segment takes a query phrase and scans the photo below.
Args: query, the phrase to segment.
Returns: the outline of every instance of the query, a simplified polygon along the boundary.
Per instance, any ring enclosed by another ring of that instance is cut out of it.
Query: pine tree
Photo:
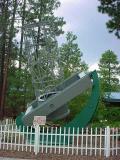
[[[81,72],[87,70],[88,68],[85,62],[83,60],[82,62],[82,57],[83,55],[79,48],[77,42],[76,44],[77,36],[72,33],[73,32],[68,32],[66,36],[66,43],[62,44],[61,48],[60,49],[61,63],[62,69],[63,67],[64,76],[65,78],[70,76],[73,73],[78,71]]]
[[[118,60],[117,56],[113,51],[109,50],[108,50],[104,52],[101,57],[99,64],[99,71],[101,82],[101,86],[103,90],[103,91],[108,92],[113,91],[117,91],[119,87],[119,80],[118,76],[120,76],[120,64]]]
[[[27,1],[29,2],[28,8],[26,11],[26,17],[25,21],[28,25],[25,25],[25,35],[28,39],[28,43],[30,47],[35,46],[31,49],[32,51],[32,62],[31,60],[30,65],[32,64],[32,67],[31,72],[33,78],[32,82],[34,83],[35,87],[35,88],[39,90],[39,87],[42,91],[41,87],[43,88],[47,87],[50,83],[52,84],[54,80],[52,79],[56,79],[54,72],[56,62],[56,58],[58,54],[57,49],[57,43],[56,36],[58,36],[63,33],[62,27],[65,23],[65,22],[62,17],[56,17],[54,14],[54,10],[58,8],[60,6],[60,2],[57,0],[39,0],[33,1],[35,0],[31,0]],[[30,49],[29,48],[29,52],[25,51],[27,53],[29,53]],[[28,60],[30,56],[31,55],[28,55]],[[34,51],[33,53],[33,49],[34,47]],[[45,83],[41,83],[41,81],[43,82]],[[33,64],[37,64],[35,65],[33,65]],[[43,78],[42,80],[40,79]]]
[[[5,96],[4,97],[5,87],[4,89],[5,83],[4,85],[5,81],[5,75],[6,69],[5,65],[6,57],[8,53],[7,54],[8,44],[9,39],[8,35],[8,31],[9,15],[9,10],[8,8],[10,4],[9,1],[2,0],[0,3],[0,8],[1,12],[0,17],[0,22],[1,20],[0,27],[1,29],[0,30],[1,34],[0,35],[1,35],[0,40],[1,45],[0,46],[0,117],[3,118],[4,110],[4,98]]]
[[[120,38],[120,0],[99,0],[100,2],[100,4],[98,8],[98,11],[104,14],[108,14],[108,15],[111,19],[106,23],[107,27],[109,30],[109,32],[114,32],[117,37]]]
[[[1,13],[0,17],[1,23],[1,31],[0,29],[1,35],[0,40],[1,44],[0,51],[0,62],[1,60],[0,73],[1,76],[0,81],[0,110],[1,118],[3,117],[4,111],[5,95],[6,95],[7,81],[8,70],[10,62],[11,54],[12,56],[12,51],[13,39],[15,31],[14,25],[15,21],[15,18],[17,6],[17,0],[4,0],[0,2]]]

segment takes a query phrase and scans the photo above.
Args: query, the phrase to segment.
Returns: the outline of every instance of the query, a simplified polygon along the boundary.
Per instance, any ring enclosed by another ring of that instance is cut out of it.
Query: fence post
[[[106,158],[110,156],[110,129],[108,125],[105,129],[105,154]]]
[[[35,125],[35,135],[34,148],[34,149],[35,154],[36,156],[39,151],[39,141],[40,137],[39,132],[39,125]]]
[[[0,133],[0,149],[1,149],[2,137],[2,133]]]

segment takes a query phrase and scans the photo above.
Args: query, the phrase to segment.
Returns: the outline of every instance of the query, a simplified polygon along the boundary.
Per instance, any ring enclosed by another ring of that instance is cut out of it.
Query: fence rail
[[[120,129],[118,128],[108,128],[110,127],[102,128],[94,128],[96,129],[90,128],[81,129],[79,128],[64,128],[42,127],[36,126],[35,128],[29,127],[18,128],[17,126],[13,124],[8,124],[10,125],[0,125],[0,150],[13,150],[31,152],[35,152],[35,154],[40,153],[38,152],[45,153],[63,154],[82,155],[98,156],[97,155],[109,157],[120,154]]]

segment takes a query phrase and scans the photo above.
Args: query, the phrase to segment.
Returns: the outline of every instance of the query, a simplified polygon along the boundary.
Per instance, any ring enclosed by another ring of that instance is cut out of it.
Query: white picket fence
[[[120,129],[118,128],[108,128],[110,127],[102,128],[94,128],[96,129],[88,128],[82,129],[76,128],[78,129],[72,128],[64,128],[42,127],[36,126],[34,130],[32,127],[23,127],[21,131],[21,127],[19,128],[14,124],[9,124],[7,125],[0,125],[0,150],[13,150],[31,152],[35,152],[35,154],[39,153],[43,153],[64,154],[81,155],[100,156],[104,156],[106,157],[118,155],[120,154]]]
[[[11,124],[15,124],[15,120],[11,118],[6,118],[8,119],[2,119],[4,120],[0,121],[0,125],[6,125]]]

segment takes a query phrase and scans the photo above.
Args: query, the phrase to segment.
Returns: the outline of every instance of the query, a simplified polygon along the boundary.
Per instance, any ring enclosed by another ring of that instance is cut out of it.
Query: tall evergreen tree
[[[108,15],[111,19],[106,23],[107,27],[109,30],[109,32],[115,32],[115,34],[119,39],[120,37],[120,0],[99,0],[100,2],[100,4],[98,8],[98,11],[104,14],[108,14]]]
[[[60,2],[57,0],[35,0],[37,1],[32,0],[28,0],[29,3],[28,3],[26,7],[27,7],[26,12],[26,23],[33,23],[31,24],[35,23],[39,23],[41,24],[38,28],[37,34],[38,38],[37,40],[39,41],[44,36],[46,36],[41,33],[42,29],[42,23],[46,24],[47,27],[48,25],[49,23],[49,33],[47,33],[47,37],[48,36],[50,32],[50,36],[52,35],[51,33],[53,33],[53,35],[57,35],[58,36],[63,33],[64,33],[62,29],[62,27],[65,23],[65,22],[62,17],[57,17],[54,15],[54,11],[60,6]],[[46,27],[44,28],[45,30],[46,28]]]
[[[0,56],[1,54],[0,61],[0,68],[1,72],[0,79],[1,80],[0,83],[0,118],[3,118],[5,113],[5,101],[7,92],[8,82],[8,77],[10,66],[11,61],[14,56],[13,54],[14,42],[13,37],[14,39],[16,30],[14,25],[15,23],[15,19],[17,7],[17,0],[2,0],[0,3],[1,12],[0,17],[0,29],[1,34],[0,41]]]
[[[100,59],[99,66],[99,71],[101,82],[101,86],[103,90],[103,91],[107,92],[106,91],[108,92],[113,91],[117,91],[117,90],[119,87],[119,81],[118,76],[120,76],[120,64],[118,60],[117,56],[113,51],[109,50],[107,50],[107,51],[103,53]]]
[[[39,0],[33,1],[35,0],[30,0],[28,1],[29,3],[28,8],[26,11],[26,18],[25,23],[26,21],[27,25],[25,25],[25,36],[28,37],[29,44],[30,42],[29,46],[34,46],[32,50],[32,63],[30,62],[33,80],[34,85],[36,89],[40,90],[41,86],[43,88],[47,87],[48,83],[48,79],[50,84],[51,83],[52,83],[56,77],[55,78],[54,70],[56,61],[57,51],[57,45],[56,36],[58,36],[63,33],[62,27],[65,23],[65,22],[62,17],[56,17],[54,14],[54,10],[58,8],[60,6],[60,2],[57,0]],[[28,54],[28,58],[30,57]]]
[[[19,57],[19,70],[21,70],[22,63],[23,49],[23,41],[24,37],[23,39],[24,35],[24,26],[26,18],[26,7],[27,3],[26,5],[26,0],[24,0],[24,1],[19,4],[21,4],[19,9],[18,12],[20,14],[18,14],[21,21],[20,20],[21,26],[21,31],[20,29],[21,35],[20,42]]]
[[[2,101],[4,101],[3,96],[3,92],[2,94],[3,89],[4,73],[4,68],[5,58],[6,52],[5,54],[6,48],[6,39],[8,38],[7,35],[7,29],[9,16],[8,11],[8,5],[9,7],[8,0],[5,4],[5,0],[4,0],[0,2],[0,22],[1,20],[0,27],[0,44],[1,42],[0,49],[0,115],[2,118],[4,109],[3,105],[1,105]]]
[[[10,61],[12,54],[12,50],[13,40],[15,33],[15,28],[14,26],[15,22],[15,18],[17,7],[17,0],[2,0],[0,3],[0,11],[1,11],[0,15],[1,25],[0,23],[1,28],[0,31],[1,35],[0,40],[1,44],[0,49],[0,60],[1,64],[0,69],[0,102],[0,110],[1,118],[3,117],[4,109],[4,105],[6,92],[7,82],[8,70],[10,62]]]
[[[83,55],[79,48],[77,42],[76,44],[77,36],[72,33],[73,32],[68,32],[66,36],[66,43],[62,44],[62,46],[60,48],[61,63],[62,69],[63,67],[64,77],[68,77],[73,73],[78,71],[80,72],[85,71],[89,68],[88,67],[84,61],[82,61],[82,57]]]

